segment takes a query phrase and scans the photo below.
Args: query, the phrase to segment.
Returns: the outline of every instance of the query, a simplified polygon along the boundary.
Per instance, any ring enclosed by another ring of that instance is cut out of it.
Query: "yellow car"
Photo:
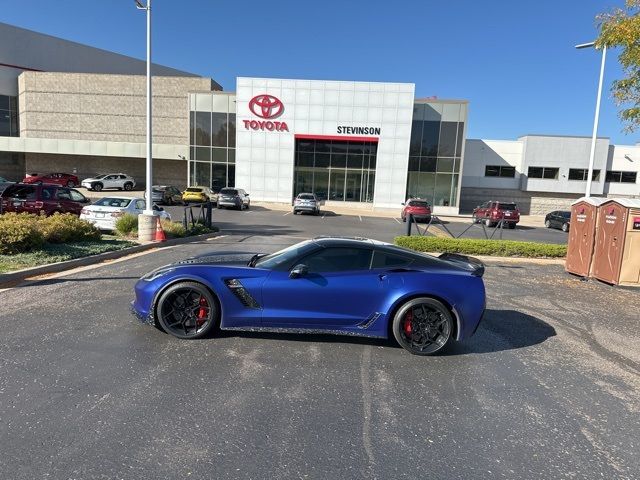
[[[214,203],[218,202],[217,201],[217,196],[210,188],[201,186],[196,186],[192,187],[189,187],[183,192],[182,197],[182,201],[186,204],[192,202],[196,202],[200,203],[208,200]]]

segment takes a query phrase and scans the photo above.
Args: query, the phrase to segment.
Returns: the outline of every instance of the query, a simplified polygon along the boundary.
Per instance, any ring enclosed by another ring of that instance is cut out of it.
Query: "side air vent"
[[[362,329],[366,329],[370,327],[370,326],[383,314],[379,312],[375,312],[357,326]]]
[[[224,282],[231,291],[239,300],[245,307],[256,309],[260,309],[261,307],[257,302],[249,293],[244,287],[240,281],[236,279],[228,279]]]

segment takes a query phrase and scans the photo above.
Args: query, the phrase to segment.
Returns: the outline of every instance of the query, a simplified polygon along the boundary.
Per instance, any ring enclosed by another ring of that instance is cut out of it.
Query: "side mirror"
[[[249,193],[247,193],[244,195],[248,197],[249,195]]]
[[[294,278],[299,278],[304,276],[307,275],[308,271],[308,267],[306,265],[302,264],[298,264],[290,271],[289,278],[296,279]]]
[[[403,202],[402,201],[401,206],[404,206],[406,204]]]

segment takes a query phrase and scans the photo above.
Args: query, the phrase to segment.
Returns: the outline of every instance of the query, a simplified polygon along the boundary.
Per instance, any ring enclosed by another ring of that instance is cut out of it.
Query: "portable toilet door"
[[[619,278],[622,261],[628,209],[615,200],[611,200],[601,204],[598,218],[598,222],[595,247],[593,261],[593,276],[602,281],[611,284],[617,284]]]
[[[640,286],[640,199],[624,199],[621,203],[629,209],[628,212],[620,274],[617,283],[621,285],[636,286]]]
[[[572,203],[571,210],[570,228],[568,238],[568,243],[567,254],[565,262],[565,270],[570,273],[584,277],[588,277],[591,269],[596,233],[598,206],[607,199],[597,197],[583,197]]]

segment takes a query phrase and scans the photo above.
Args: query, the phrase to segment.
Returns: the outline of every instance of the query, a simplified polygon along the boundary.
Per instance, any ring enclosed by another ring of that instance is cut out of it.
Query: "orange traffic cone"
[[[159,242],[163,242],[167,240],[164,230],[162,228],[161,221],[159,217],[157,219],[155,237],[155,241]]]

